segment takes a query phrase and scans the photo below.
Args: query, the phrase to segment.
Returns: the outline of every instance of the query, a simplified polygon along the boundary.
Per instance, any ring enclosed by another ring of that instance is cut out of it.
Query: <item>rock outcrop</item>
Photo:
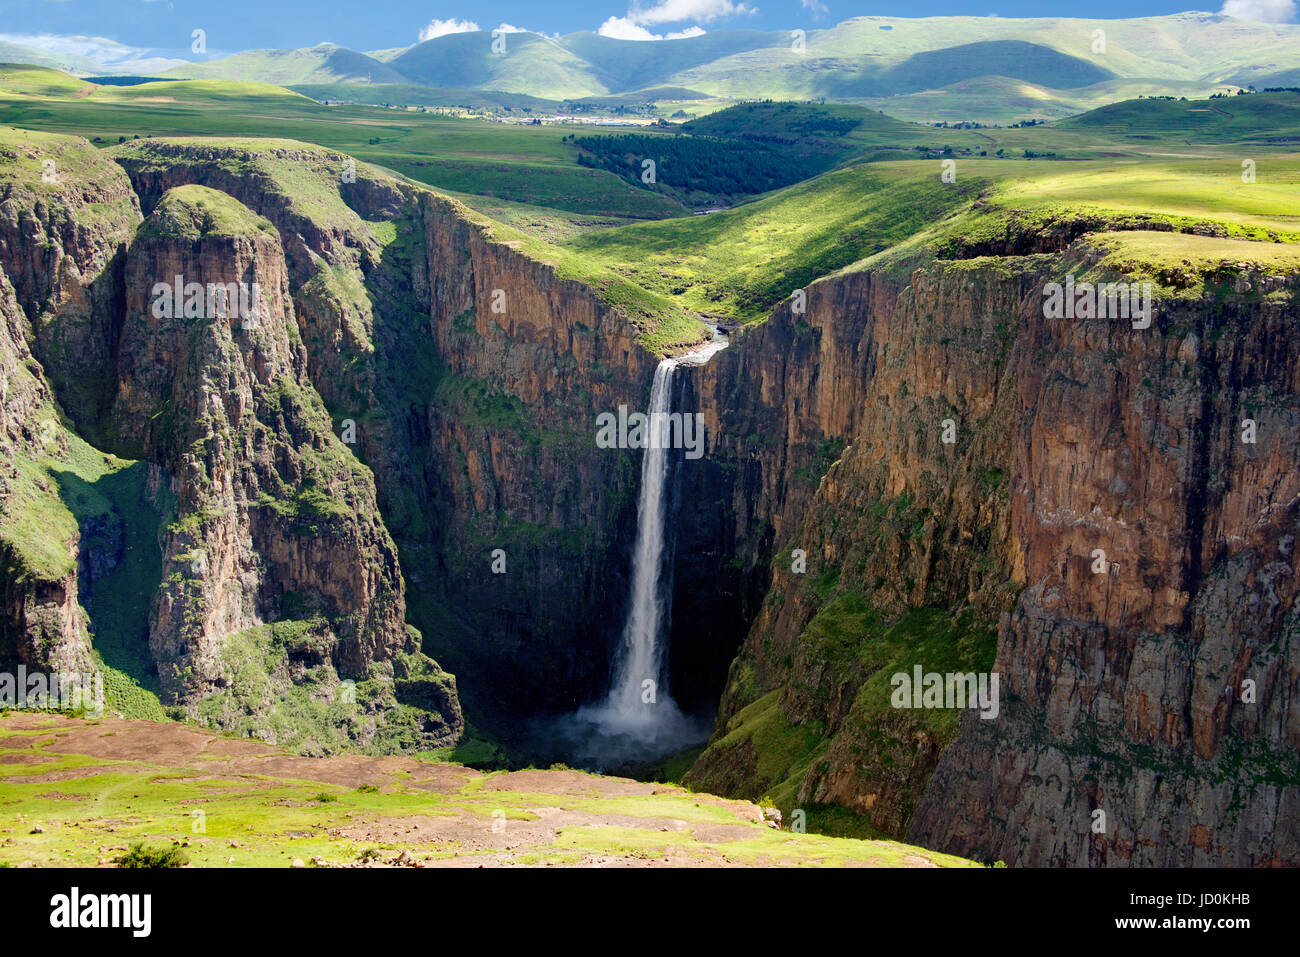
[[[714,739],[686,779],[695,787],[772,797],[827,827],[851,828],[837,808],[851,809],[867,827],[955,853],[1024,865],[1154,865],[1296,863],[1300,769],[1296,762],[1295,533],[1300,492],[1292,476],[1299,405],[1292,325],[1297,285],[1241,293],[1241,283],[1207,282],[1202,296],[1166,296],[1152,329],[1136,330],[1125,320],[1044,319],[1042,285],[1097,260],[1084,239],[1056,254],[924,264],[913,272],[848,273],[813,285],[806,318],[781,310],[701,375],[702,405],[722,408],[715,436],[724,445],[730,424],[765,418],[776,434],[769,453],[761,436],[739,442],[750,477],[733,485],[738,521],[765,516],[773,525],[772,585],[729,675]],[[891,678],[916,666],[937,673],[998,672],[1001,682],[998,714],[891,707]],[[810,497],[791,487],[789,454],[830,438],[849,442]],[[752,366],[748,405],[737,407],[731,369]],[[806,553],[806,572],[793,567],[796,547]],[[1248,418],[1257,441],[1242,441]]]
[[[394,535],[410,587],[410,618],[424,634],[427,648],[462,677],[461,688],[496,733],[510,738],[524,716],[571,709],[602,690],[621,614],[640,465],[635,450],[600,449],[595,444],[596,416],[620,406],[643,407],[655,359],[637,340],[637,328],[592,291],[497,238],[491,227],[452,201],[352,162],[342,155],[300,144],[231,149],[199,141],[139,141],[117,153],[148,210],[165,190],[188,182],[223,190],[271,221],[285,240],[290,292],[307,352],[309,373],[327,404],[337,433],[353,441],[358,457],[374,470],[381,511]],[[309,180],[313,206],[301,200]]]
[[[61,476],[70,474],[73,443],[66,416],[92,424],[110,391],[115,300],[120,293],[121,249],[140,220],[139,205],[126,177],[82,139],[13,130],[0,133],[0,369],[0,549],[3,565],[0,594],[3,610],[0,662],[78,674],[93,668],[86,617],[80,603],[78,568],[82,544],[76,519],[62,503]]]
[[[148,599],[147,673],[130,676],[201,721],[314,752],[359,745],[379,750],[435,748],[456,742],[463,726],[454,680],[421,652],[419,633],[406,624],[404,587],[396,548],[381,515],[371,473],[341,441],[315,388],[289,289],[289,271],[276,228],[223,192],[188,186],[151,198],[145,220],[125,172],[82,141],[51,136],[17,145],[7,166],[3,253],[6,331],[4,360],[18,388],[6,394],[6,434],[14,438],[16,488],[6,496],[5,655],[55,670],[94,666],[101,650],[139,641],[117,614],[89,623],[77,590],[125,561],[161,564]],[[109,501],[103,476],[122,461],[89,448],[82,436],[149,469],[144,493],[158,515],[133,515],[134,528],[156,521],[158,556],[124,555],[122,501]],[[71,149],[83,163],[55,184],[24,182],[23,173]],[[48,532],[26,528],[21,511],[36,495],[59,523]],[[32,445],[44,408],[53,424],[39,437],[49,449]],[[69,460],[68,479],[57,482],[59,459]],[[41,540],[67,527],[63,545]]]

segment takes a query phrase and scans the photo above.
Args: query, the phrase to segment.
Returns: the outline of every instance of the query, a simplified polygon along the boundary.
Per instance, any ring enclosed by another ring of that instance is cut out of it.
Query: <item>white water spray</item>
[[[605,706],[606,722],[624,729],[647,728],[680,715],[668,693],[663,673],[663,650],[659,640],[667,600],[660,587],[663,560],[665,487],[669,464],[666,435],[661,434],[649,443],[643,454],[636,543],[633,557],[630,605],[617,660],[614,682]],[[648,411],[651,429],[668,425],[665,415],[671,407],[671,385],[677,360],[663,359],[655,370]],[[669,714],[661,716],[660,709],[667,709]]]
[[[715,330],[715,339],[697,352],[661,361],[654,372],[648,411],[650,427],[662,429],[657,441],[649,441],[643,452],[636,538],[633,556],[629,610],[617,654],[611,691],[603,702],[579,710],[577,719],[594,724],[601,739],[618,739],[623,747],[594,749],[649,753],[669,753],[707,735],[707,727],[685,717],[669,693],[665,663],[665,638],[670,620],[669,596],[663,585],[667,507],[670,468],[667,413],[671,412],[674,371],[682,364],[701,364],[729,344],[726,338]]]

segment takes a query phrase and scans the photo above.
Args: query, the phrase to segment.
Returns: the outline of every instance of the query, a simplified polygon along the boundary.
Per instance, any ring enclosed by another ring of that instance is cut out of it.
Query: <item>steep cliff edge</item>
[[[53,671],[98,664],[180,706],[193,718],[314,753],[358,745],[379,751],[433,748],[455,743],[463,728],[454,680],[420,652],[420,636],[406,624],[404,589],[396,549],[379,512],[372,475],[339,440],[313,384],[288,289],[287,266],[276,229],[226,194],[195,187],[159,197],[144,223],[126,175],[82,140],[21,134],[5,165],[4,312],[6,320],[5,365],[18,389],[6,394],[5,451],[15,480],[5,494],[5,655]],[[59,179],[41,179],[47,157],[72,151],[80,157]],[[77,432],[139,463],[95,451]]]
[[[271,221],[285,238],[290,290],[310,370],[337,430],[375,474],[380,507],[397,543],[410,588],[410,618],[423,632],[428,650],[460,676],[462,691],[500,735],[512,734],[522,716],[569,710],[603,690],[618,624],[629,558],[639,460],[635,450],[599,448],[595,442],[596,417],[621,405],[643,407],[655,359],[640,341],[638,324],[583,282],[566,277],[565,263],[540,258],[524,239],[483,221],[457,203],[331,152],[302,144],[139,141],[114,152],[149,209],[167,189],[190,182],[222,189]]]
[[[1243,263],[1164,287],[1153,327],[1135,330],[1127,320],[1045,319],[1042,290],[1047,281],[1117,276],[1121,264],[1085,239],[1056,254],[873,266],[813,285],[806,317],[781,310],[700,383],[723,412],[718,435],[739,415],[726,370],[768,337],[823,356],[810,383],[772,364],[791,347],[767,352],[770,372],[754,395],[787,395],[786,444],[796,449],[829,436],[850,441],[805,507],[769,479],[748,484],[774,522],[773,584],[730,674],[714,739],[686,779],[693,787],[772,798],[788,813],[801,808],[812,825],[852,830],[849,809],[868,827],[943,849],[1018,864],[1159,864],[1295,862],[1297,789],[1294,620],[1295,420],[1298,404],[1294,345],[1297,284]],[[919,665],[925,673],[1000,673],[996,715],[950,708],[899,709],[891,700],[891,677]],[[782,474],[754,449],[755,472]],[[806,572],[793,567],[796,547],[806,553]],[[1268,244],[1235,244],[1246,257]]]
[[[944,756],[907,832],[928,843],[1016,863],[1108,866],[1295,865],[1300,859],[1300,737],[1295,538],[1300,526],[1300,480],[1295,471],[1300,410],[1297,310],[1300,283],[1239,262],[1203,276],[1181,295],[1167,289],[1152,329],[1137,332],[1120,323],[1044,319],[1032,311],[1019,347],[1015,441],[1011,449],[1012,533],[1023,557],[1014,571],[1027,587],[1000,633],[997,666],[1003,677],[1005,711],[992,723],[965,716],[958,741]],[[1238,259],[1255,255],[1252,244],[1239,244]]]
[[[114,320],[112,303],[120,293],[120,250],[140,219],[139,206],[126,178],[82,139],[5,129],[0,132],[0,321],[0,548],[3,552],[0,663],[81,674],[94,668],[86,614],[81,604],[85,582],[115,562],[115,529],[107,502],[89,486],[108,466],[72,432],[66,414],[92,422],[104,404]],[[83,539],[81,525],[93,528]]]

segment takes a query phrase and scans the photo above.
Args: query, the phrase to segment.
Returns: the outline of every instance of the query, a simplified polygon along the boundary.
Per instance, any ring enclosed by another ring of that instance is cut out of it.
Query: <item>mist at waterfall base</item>
[[[567,715],[544,720],[537,729],[549,741],[550,749],[574,765],[600,771],[616,770],[661,759],[706,741],[712,731],[712,715],[686,716],[672,698],[667,674],[667,642],[671,621],[671,546],[668,516],[673,466],[667,431],[667,414],[672,412],[674,372],[683,365],[700,365],[729,344],[718,330],[707,346],[686,355],[662,360],[656,368],[648,408],[652,432],[660,423],[658,441],[650,441],[642,454],[641,478],[627,617],[614,657],[611,686],[606,696]]]

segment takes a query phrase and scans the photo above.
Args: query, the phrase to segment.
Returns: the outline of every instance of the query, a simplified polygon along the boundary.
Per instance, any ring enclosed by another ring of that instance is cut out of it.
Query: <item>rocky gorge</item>
[[[693,788],[769,802],[821,829],[864,828],[955,854],[1016,865],[1294,864],[1300,862],[1296,615],[1297,440],[1300,411],[1295,279],[1240,288],[1210,277],[1197,296],[1165,295],[1152,327],[1045,316],[1042,286],[1067,274],[1113,274],[1088,236],[1068,233],[1043,247],[868,262],[808,285],[805,309],[787,301],[704,365],[683,369],[676,406],[704,414],[708,454],[680,463],[672,506],[671,689],[685,712],[717,715],[714,734],[684,779]],[[100,153],[76,138],[28,134],[6,138],[0,172],[0,286],[4,485],[1,661],[84,671],[116,612],[82,593],[132,563],[147,617],[138,678],[185,718],[313,751],[418,750],[451,745],[465,732],[461,706],[503,740],[522,720],[571,710],[604,691],[627,583],[639,474],[636,453],[595,443],[596,417],[620,406],[642,407],[657,359],[623,311],[449,199],[363,165],[345,177],[346,156],[291,141],[140,140]],[[890,707],[890,675],[913,670],[1000,674],[999,716]],[[265,299],[257,323],[155,317],[149,291],[177,275],[199,283],[257,283]],[[152,558],[127,550],[125,528],[148,518]],[[125,492],[109,491],[108,473],[138,476]],[[40,180],[44,158],[63,171],[55,184]]]

